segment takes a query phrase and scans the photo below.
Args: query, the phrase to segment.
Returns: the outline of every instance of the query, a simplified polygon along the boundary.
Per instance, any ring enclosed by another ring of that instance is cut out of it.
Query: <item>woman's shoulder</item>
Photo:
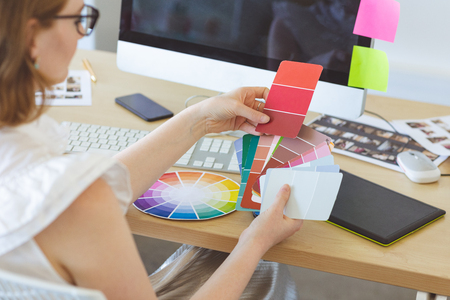
[[[40,118],[33,122],[14,127],[4,127],[0,129],[0,155],[3,159],[0,162],[0,178],[12,173],[25,167],[33,164],[45,158],[62,154],[67,146],[68,135],[68,131],[62,127],[55,121],[47,116],[43,115]]]
[[[42,138],[48,140],[38,140],[32,136],[30,141],[20,141],[21,138],[29,138],[28,128],[15,128],[17,129],[1,130],[0,135],[0,156],[6,153],[8,162],[0,161],[0,255],[6,251],[10,250],[33,237],[60,215],[78,196],[98,179],[102,178],[110,186],[124,211],[132,197],[128,171],[121,163],[112,158],[94,154],[85,153],[64,155],[62,150],[57,151],[49,150],[50,140],[57,137],[45,137],[46,132],[40,132]],[[9,145],[2,145],[3,141]]]

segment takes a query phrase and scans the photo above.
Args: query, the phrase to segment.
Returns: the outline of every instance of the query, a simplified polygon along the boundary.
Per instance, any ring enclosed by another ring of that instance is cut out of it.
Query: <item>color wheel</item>
[[[137,200],[134,202],[134,206],[142,212],[163,218],[175,220],[204,220],[222,216],[234,211],[240,186],[234,181],[224,176],[211,173],[203,172],[178,171],[166,173],[146,192]]]

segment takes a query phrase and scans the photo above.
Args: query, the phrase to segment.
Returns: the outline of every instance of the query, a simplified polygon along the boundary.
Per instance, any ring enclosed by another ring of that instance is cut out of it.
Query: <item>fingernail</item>
[[[266,123],[270,121],[270,117],[266,115],[265,115],[261,117],[260,122],[261,123]]]
[[[286,184],[285,183],[282,187],[282,191],[284,192],[288,192],[290,188],[290,186]]]

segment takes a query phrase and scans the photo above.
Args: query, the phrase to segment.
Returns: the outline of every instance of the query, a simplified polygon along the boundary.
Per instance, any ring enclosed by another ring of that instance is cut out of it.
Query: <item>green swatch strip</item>
[[[247,140],[245,135],[243,138],[243,149],[248,149],[247,153],[243,152],[243,157],[242,164],[243,168],[241,178],[241,182],[238,196],[236,204],[236,210],[241,211],[256,211],[253,209],[249,209],[241,207],[241,204],[246,185],[254,159],[258,144],[259,140],[259,136],[252,136],[252,134],[248,148],[246,144]],[[244,155],[245,153],[245,164],[244,161]]]

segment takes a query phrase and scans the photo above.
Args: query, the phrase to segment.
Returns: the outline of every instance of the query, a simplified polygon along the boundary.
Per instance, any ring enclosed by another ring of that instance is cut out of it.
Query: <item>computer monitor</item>
[[[266,86],[270,88],[280,62],[287,60],[321,64],[324,69],[314,94],[310,107],[311,111],[352,119],[362,115],[365,105],[366,90],[347,86],[353,45],[371,47],[371,39],[352,34],[360,0],[150,0],[122,0],[121,18],[117,57],[117,65],[121,70],[221,92],[225,92],[241,86]]]

